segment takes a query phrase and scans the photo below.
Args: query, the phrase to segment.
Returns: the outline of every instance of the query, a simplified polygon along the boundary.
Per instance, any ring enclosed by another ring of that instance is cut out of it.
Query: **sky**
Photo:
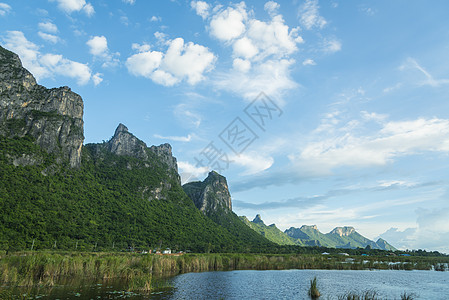
[[[449,253],[449,36],[449,1],[363,1],[337,0],[249,1],[41,0],[0,0],[0,45],[19,54],[24,66],[33,73],[39,84],[49,87],[69,86],[84,99],[85,143],[101,142],[110,139],[119,123],[125,124],[130,131],[149,145],[171,143],[183,182],[203,180],[212,168],[227,177],[235,212],[251,219],[259,213],[267,225],[274,223],[281,229],[316,224],[324,234],[337,226],[354,226],[359,233],[371,239],[383,238],[399,249],[424,249]]]

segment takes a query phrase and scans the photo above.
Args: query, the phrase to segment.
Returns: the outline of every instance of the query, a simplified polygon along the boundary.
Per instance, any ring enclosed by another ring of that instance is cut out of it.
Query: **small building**
[[[322,255],[330,255],[330,253],[324,252],[323,251]]]
[[[339,255],[345,256],[349,256],[349,254],[347,253],[339,253]]]
[[[168,248],[162,251],[164,252],[161,253],[166,254],[171,254],[171,249]]]

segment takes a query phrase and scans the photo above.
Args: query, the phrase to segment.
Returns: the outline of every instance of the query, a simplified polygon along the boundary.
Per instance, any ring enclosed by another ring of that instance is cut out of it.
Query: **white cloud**
[[[229,160],[236,164],[245,168],[243,175],[251,175],[259,173],[270,168],[274,164],[274,160],[271,156],[263,155],[254,151],[251,151],[247,153],[243,153],[239,155],[234,155],[228,158]]]
[[[155,134],[154,137],[165,140],[169,140],[179,142],[190,142],[192,139],[192,135],[188,134],[186,137],[182,136],[164,136],[157,134]]]
[[[102,75],[104,74],[99,73],[95,73],[92,77],[92,79],[94,83],[95,86],[99,85],[103,80]]]
[[[245,23],[247,19],[247,14],[245,4],[246,3],[242,2],[233,7],[229,7],[225,9],[220,11],[212,16],[210,23],[210,32],[212,36],[222,41],[228,41],[238,37],[243,34],[246,28]]]
[[[38,28],[42,31],[49,33],[53,33],[54,34],[58,32],[58,29],[56,25],[50,22],[41,22],[38,24]]]
[[[196,13],[204,19],[208,17],[209,16],[209,12],[210,6],[209,4],[203,1],[191,1],[191,5],[192,9],[195,9]]]
[[[199,178],[203,178],[209,172],[209,168],[207,167],[198,167],[191,164],[189,162],[179,161],[178,163],[179,173],[181,177],[181,183],[184,184],[188,182],[202,180]]]
[[[449,206],[436,209],[425,209],[421,208],[416,210],[417,218],[417,227],[411,227],[401,230],[397,228],[391,228],[379,236],[401,249],[419,249],[436,250],[445,253],[449,253],[449,221]]]
[[[84,0],[48,0],[51,2],[57,2],[58,6],[58,8],[67,13],[68,14],[75,12],[83,11],[86,15],[90,17],[91,16],[95,13],[93,6],[89,3],[88,3]]]
[[[242,73],[240,69],[236,68],[236,71],[224,74],[221,74],[215,82],[215,85],[219,88],[231,91],[243,96],[247,100],[251,101],[262,91],[275,101],[280,105],[285,104],[282,100],[283,92],[296,88],[299,85],[291,79],[290,68],[294,61],[295,60],[280,59],[282,60],[267,60],[261,63],[251,66],[251,72]]]
[[[379,165],[385,165],[393,161],[397,157],[430,151],[449,153],[449,120],[436,118],[430,119],[422,118],[410,121],[398,121],[384,122],[381,129],[369,136],[358,136],[354,134],[361,123],[355,121],[355,126],[349,126],[345,124],[338,131],[328,127],[336,127],[338,123],[328,124],[327,129],[333,136],[323,139],[321,132],[317,132],[318,141],[309,142],[301,149],[299,154],[290,155],[290,159],[300,168],[312,172],[326,174],[330,173],[332,169],[343,166],[364,167]]]
[[[299,28],[289,28],[281,15],[277,13],[279,6],[276,2],[270,1],[265,4],[265,9],[270,13],[270,20],[262,21],[255,18],[252,11],[248,12],[244,2],[226,7],[219,5],[213,8],[207,18],[210,35],[221,41],[223,45],[232,47],[233,67],[230,71],[217,74],[214,83],[218,88],[228,90],[238,94],[249,100],[254,98],[262,91],[269,95],[281,104],[283,103],[281,99],[284,92],[298,86],[290,77],[290,68],[295,62],[290,56],[298,51],[297,44],[305,42],[299,35]]]
[[[410,69],[415,69],[422,73],[426,79],[421,81],[419,85],[428,85],[434,87],[440,87],[438,86],[449,84],[449,79],[436,79],[413,58],[408,58],[405,64],[403,64],[400,68],[400,70]]]
[[[106,56],[109,50],[108,51],[107,39],[103,36],[95,36],[86,42],[90,49],[90,53],[95,56]]]
[[[310,65],[316,65],[315,61],[312,59],[308,59],[304,60],[302,64],[305,66]]]
[[[271,16],[276,15],[278,10],[280,7],[280,6],[277,2],[271,1],[269,1],[265,3],[264,8]]]
[[[38,34],[41,38],[45,40],[54,44],[55,44],[59,41],[59,37],[55,35],[46,33],[39,31]]]
[[[216,56],[205,47],[191,42],[185,44],[183,38],[177,38],[168,42],[168,48],[165,53],[158,51],[146,51],[135,54],[128,58],[126,64],[130,73],[137,76],[143,76],[151,79],[155,82],[167,86],[171,86],[184,80],[193,85],[204,79],[203,73],[207,72],[213,68]]]
[[[27,40],[23,33],[19,31],[8,31],[7,36],[2,39],[5,41],[5,47],[18,54],[21,59],[24,66],[26,68],[35,76],[37,80],[45,78],[50,78],[56,75],[66,76],[77,80],[78,84],[83,85],[88,83],[92,77],[91,71],[88,65],[66,59],[62,55],[50,54],[43,54],[39,51],[39,47],[35,44]]]
[[[254,46],[251,40],[246,37],[243,37],[235,42],[233,45],[233,51],[236,56],[244,57],[245,58],[249,58],[253,57],[259,52],[258,48]]]
[[[341,50],[342,46],[341,42],[335,39],[331,39],[329,40],[325,40],[323,43],[323,51],[325,52],[332,53],[337,52]]]
[[[319,11],[318,0],[306,0],[306,2],[302,5],[301,6],[299,10],[299,18],[301,23],[305,28],[309,30],[315,27],[319,28],[320,29],[324,27],[327,23],[327,22],[321,15],[320,17]]]
[[[123,3],[124,1],[124,3],[132,5],[135,4],[135,0],[122,0]]]
[[[90,49],[89,50],[91,54],[95,57],[99,58],[104,61],[103,66],[104,67],[108,67],[117,65],[120,61],[115,57],[119,55],[119,53],[112,54],[109,50],[107,41],[106,37],[102,36],[94,36],[86,42],[86,43]]]
[[[151,23],[152,22],[160,22],[161,21],[161,17],[153,16],[150,18]]]
[[[4,16],[10,12],[12,8],[11,7],[11,6],[5,3],[0,3],[0,16]]]
[[[151,46],[147,44],[143,43],[144,44],[133,43],[132,45],[132,49],[137,51],[138,52],[146,52],[150,50],[151,48]]]
[[[241,58],[237,58],[233,60],[233,67],[236,71],[244,73],[248,72],[251,68],[251,63],[249,60],[239,59]]]

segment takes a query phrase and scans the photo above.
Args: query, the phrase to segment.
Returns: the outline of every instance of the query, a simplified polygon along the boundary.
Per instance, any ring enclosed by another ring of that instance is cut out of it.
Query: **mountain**
[[[199,210],[181,187],[176,161],[169,144],[149,147],[131,133],[125,125],[119,124],[112,138],[107,142],[83,145],[83,99],[67,87],[48,89],[37,84],[33,76],[23,67],[17,55],[0,46],[0,250],[46,249],[89,250],[161,247],[169,247],[200,252],[215,251],[260,251],[272,243],[248,229],[239,230],[245,225],[231,212],[230,196],[226,195],[227,187],[219,187],[227,181],[214,173],[204,185],[208,190],[204,192],[207,212]],[[223,205],[214,205],[213,199],[224,200]]]
[[[182,188],[195,205],[203,214],[228,231],[232,235],[244,240],[251,241],[251,243],[260,247],[270,247],[274,245],[265,238],[260,235],[245,224],[232,210],[231,196],[228,187],[226,178],[214,171],[211,171],[205,180],[187,183],[182,186]]]
[[[68,162],[71,167],[79,167],[81,162],[81,150],[84,139],[83,132],[83,102],[80,96],[74,93],[67,87],[49,89],[37,84],[32,74],[22,67],[21,62],[18,56],[0,46],[0,135],[10,138],[22,138],[27,136],[33,138],[36,144],[50,154],[54,155],[56,163]],[[34,165],[39,158],[32,155],[24,155],[19,157],[14,157],[13,162],[18,165]]]
[[[259,214],[252,220],[254,221],[249,221],[244,215],[239,218],[248,226],[252,229],[260,234],[269,240],[277,244],[282,245],[304,245],[300,240],[294,239],[289,236],[285,233],[278,229],[274,223],[268,226],[263,222]]]
[[[396,249],[385,241],[381,239],[378,240],[379,243],[369,240],[361,235],[352,227],[344,226],[346,227],[336,227],[331,232],[324,234],[319,231],[316,225],[309,226],[304,225],[300,228],[296,228],[292,227],[286,230],[285,233],[292,238],[300,241],[309,246],[314,246],[312,245],[334,248],[364,248],[368,247],[372,249],[378,249],[394,251]]]

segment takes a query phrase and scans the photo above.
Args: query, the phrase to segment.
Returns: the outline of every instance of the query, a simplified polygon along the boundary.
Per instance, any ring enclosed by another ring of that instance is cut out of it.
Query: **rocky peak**
[[[117,155],[124,155],[133,157],[144,160],[148,160],[148,155],[146,152],[147,147],[145,143],[139,139],[129,132],[127,127],[120,123],[116,129],[114,135],[107,143],[108,150],[113,153]]]
[[[313,230],[318,231],[317,225],[302,225],[300,229],[303,230]]]
[[[149,154],[148,156],[147,150],[149,150],[157,155],[160,160],[168,165],[169,169],[171,169],[178,173],[177,160],[172,154],[172,148],[170,144],[166,143],[159,146],[153,146],[149,147],[142,141],[129,132],[128,128],[124,124],[120,123],[116,129],[113,137],[107,143],[108,150],[113,153],[119,155],[124,155],[134,157],[145,161],[149,159]]]
[[[337,227],[333,229],[330,233],[331,234],[335,234],[340,236],[348,236],[356,231],[355,230],[353,227],[346,226],[344,227]]]
[[[28,134],[35,139],[35,143],[48,152],[56,155],[56,162],[61,163],[67,160],[72,167],[80,166],[81,161],[81,150],[84,139],[83,132],[83,102],[80,96],[74,93],[67,87],[48,89],[37,84],[35,79],[29,71],[22,67],[21,61],[17,55],[5,49],[0,46],[0,121],[0,134],[10,137],[22,137]]]
[[[183,188],[186,193],[192,200],[197,208],[201,210],[204,214],[209,215],[222,209],[225,213],[232,212],[232,204],[226,178],[214,171],[211,171],[208,176],[204,181],[191,182],[183,185]]]
[[[261,218],[260,214],[257,214],[255,218],[254,218],[252,222],[258,224],[260,224],[265,225],[262,219]]]

